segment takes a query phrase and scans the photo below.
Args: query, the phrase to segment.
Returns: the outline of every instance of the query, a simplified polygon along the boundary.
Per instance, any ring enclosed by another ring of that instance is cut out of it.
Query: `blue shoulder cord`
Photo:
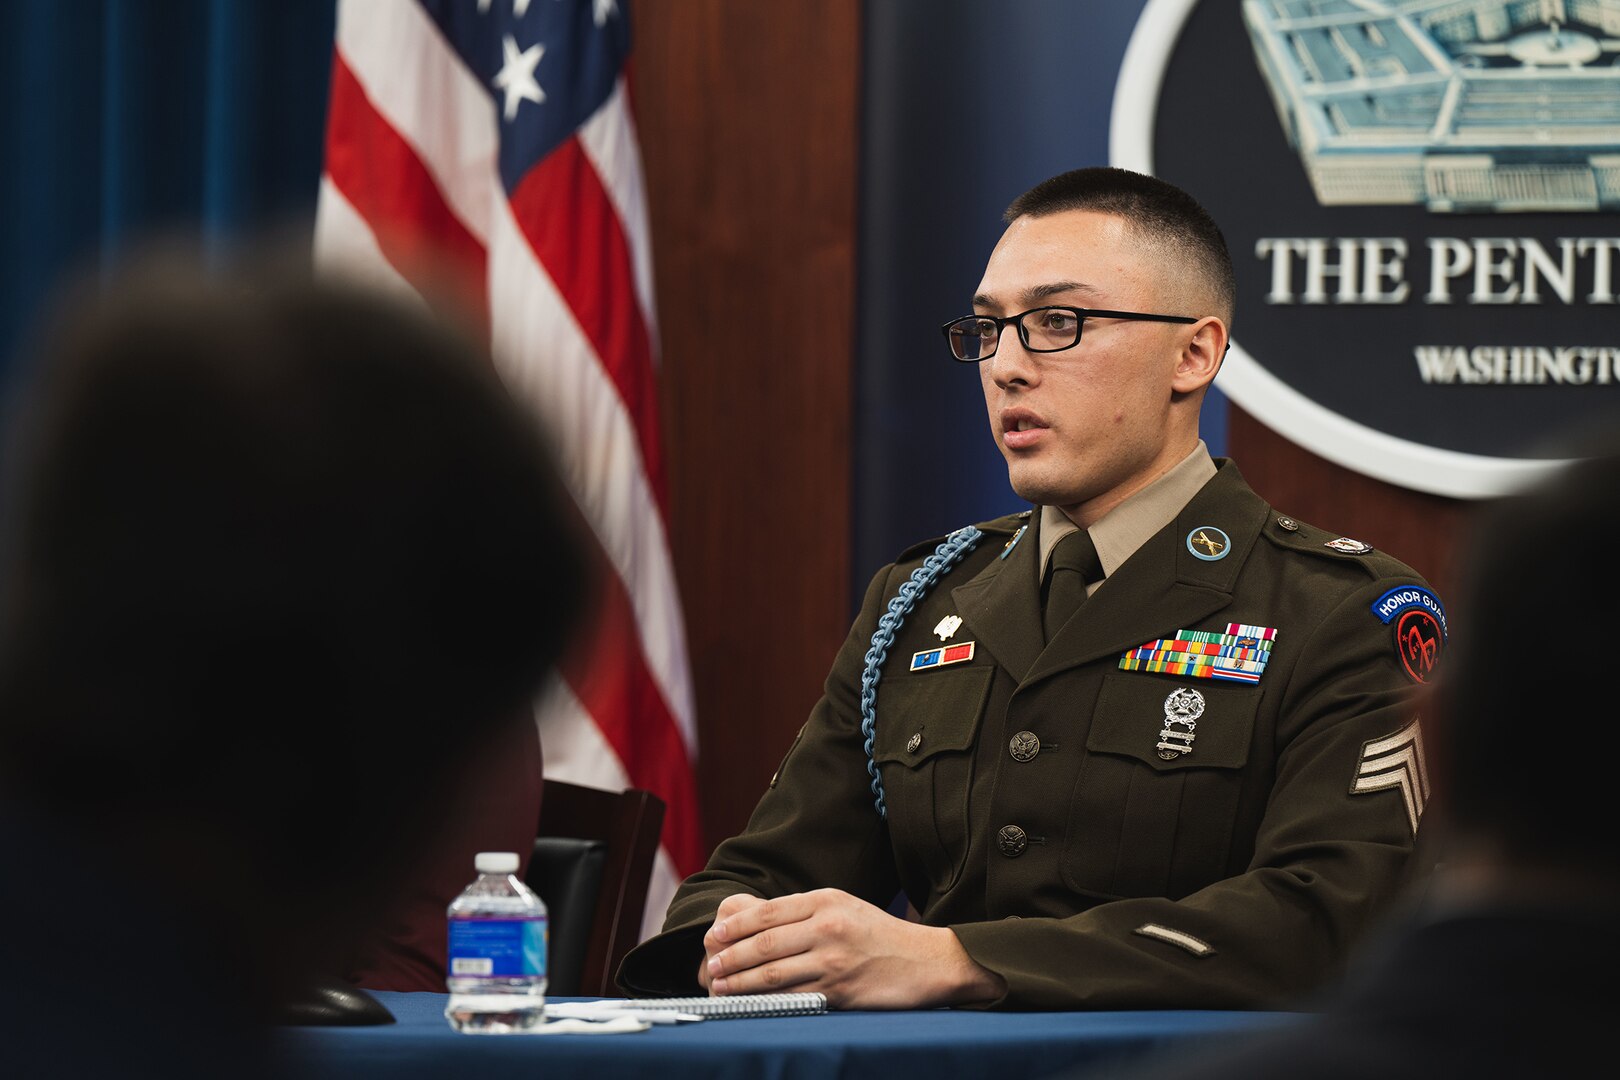
[[[938,580],[975,547],[983,534],[975,526],[966,526],[949,535],[900,587],[878,624],[865,657],[860,701],[861,727],[876,810],[881,818],[887,818],[884,790],[874,756],[875,702],[881,667],[904,620]]]

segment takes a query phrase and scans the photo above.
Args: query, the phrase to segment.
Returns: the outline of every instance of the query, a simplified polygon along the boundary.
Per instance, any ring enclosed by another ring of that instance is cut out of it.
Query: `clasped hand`
[[[949,928],[925,926],[899,918],[840,889],[822,889],[765,900],[746,894],[734,894],[721,901],[713,924],[704,936],[705,954],[698,973],[699,983],[713,995],[818,991],[825,994],[832,1009],[894,1009],[917,1008],[995,1000],[1006,991],[1003,980],[972,960]]]

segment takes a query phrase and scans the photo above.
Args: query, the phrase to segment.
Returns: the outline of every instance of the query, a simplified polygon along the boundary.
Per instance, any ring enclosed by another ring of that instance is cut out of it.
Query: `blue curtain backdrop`
[[[973,522],[1025,507],[1007,486],[1005,466],[990,436],[977,372],[950,359],[936,327],[947,318],[966,312],[988,255],[1003,230],[1000,213],[1017,195],[1047,177],[1078,166],[1108,164],[1108,129],[1117,72],[1144,0],[1081,3],[1070,0],[874,0],[865,5],[861,215],[856,363],[853,605],[871,575],[905,546]],[[1203,434],[1213,453],[1224,454],[1226,404],[1217,391],[1205,403]]]
[[[10,365],[42,302],[65,275],[96,272],[152,234],[182,232],[212,251],[222,251],[236,238],[280,231],[308,236],[319,182],[335,8],[333,0],[288,0],[272,3],[207,0],[8,0],[0,6],[0,138],[6,156],[0,191],[0,364]]]

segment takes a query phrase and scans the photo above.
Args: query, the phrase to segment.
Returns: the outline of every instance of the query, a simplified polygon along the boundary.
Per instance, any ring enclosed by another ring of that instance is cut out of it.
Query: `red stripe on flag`
[[[576,137],[571,137],[529,171],[509,196],[514,216],[539,261],[558,288],[616,387],[638,435],[644,472],[661,512],[667,518],[667,503],[650,341],[642,315],[634,300],[636,293],[630,248],[622,225],[608,193]]]
[[[701,869],[705,861],[693,774],[676,722],[646,662],[628,595],[599,547],[591,543],[595,568],[590,622],[560,666],[565,678],[623,765],[631,784],[659,795],[667,804],[662,843],[682,878]]]
[[[332,182],[370,226],[387,261],[436,309],[452,305],[459,309],[447,312],[488,336],[487,255],[483,245],[454,214],[435,181],[411,147],[378,112],[341,55],[335,50],[324,166]]]

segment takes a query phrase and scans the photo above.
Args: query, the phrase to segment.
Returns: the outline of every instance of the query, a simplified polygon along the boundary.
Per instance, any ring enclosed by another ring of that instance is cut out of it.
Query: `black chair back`
[[[547,994],[557,996],[624,996],[613,980],[622,957],[639,942],[649,882],[661,834],[665,805],[659,797],[641,789],[609,791],[547,779],[544,785],[539,827],[525,882],[547,902],[550,926]]]

